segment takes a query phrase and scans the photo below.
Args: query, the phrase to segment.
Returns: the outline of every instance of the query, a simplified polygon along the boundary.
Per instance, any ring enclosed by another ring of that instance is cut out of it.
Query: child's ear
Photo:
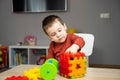
[[[64,22],[64,27],[66,31],[67,29],[67,27],[65,23]]]

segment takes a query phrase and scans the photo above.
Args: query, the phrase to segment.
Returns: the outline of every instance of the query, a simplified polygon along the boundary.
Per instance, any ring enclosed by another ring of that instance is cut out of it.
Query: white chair
[[[88,57],[92,54],[93,50],[94,40],[94,35],[93,34],[85,33],[75,33],[76,35],[82,37],[84,39],[85,43],[84,47],[82,48],[80,52],[84,52],[87,58],[87,64],[89,67],[89,58]]]

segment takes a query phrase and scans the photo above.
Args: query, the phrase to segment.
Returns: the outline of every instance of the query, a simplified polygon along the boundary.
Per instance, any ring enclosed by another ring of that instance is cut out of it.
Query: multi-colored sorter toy
[[[59,71],[60,75],[65,77],[68,78],[72,79],[75,78],[79,78],[85,76],[86,72],[86,68],[87,60],[84,53],[80,52],[75,53],[77,54],[67,53],[62,53],[64,54],[60,56],[59,67]]]

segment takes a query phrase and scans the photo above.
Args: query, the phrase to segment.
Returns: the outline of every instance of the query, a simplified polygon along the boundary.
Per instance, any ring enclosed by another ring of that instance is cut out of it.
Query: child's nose
[[[59,38],[60,37],[60,33],[57,33],[57,37]]]

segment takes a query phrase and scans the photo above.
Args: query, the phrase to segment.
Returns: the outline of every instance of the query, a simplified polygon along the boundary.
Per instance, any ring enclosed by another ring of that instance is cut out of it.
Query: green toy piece
[[[2,58],[0,56],[0,62],[2,62]]]
[[[0,62],[2,62],[2,57],[1,54],[2,56],[2,51],[0,49]]]
[[[47,60],[46,61],[40,68],[40,76],[45,80],[53,80],[56,76],[58,72],[58,61],[55,59],[52,58]]]
[[[2,51],[0,49],[0,55],[2,55]]]
[[[52,58],[49,59],[44,62],[47,63],[51,63],[54,64],[58,69],[58,61],[56,59]]]

